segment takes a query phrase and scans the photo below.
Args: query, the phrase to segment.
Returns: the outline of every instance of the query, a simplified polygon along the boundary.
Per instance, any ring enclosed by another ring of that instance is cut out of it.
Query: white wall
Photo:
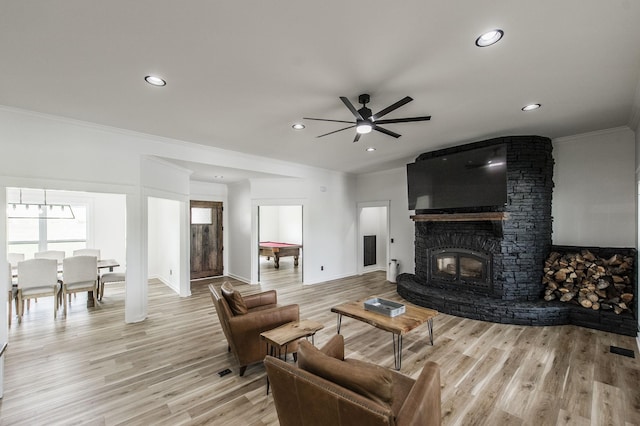
[[[113,194],[91,193],[90,195],[93,199],[93,206],[92,211],[94,228],[93,229],[93,239],[90,245],[101,250],[101,257],[105,259],[115,259],[122,265],[114,271],[126,271],[126,197],[118,194]]]
[[[278,208],[279,230],[278,241],[282,241],[295,244],[302,244],[302,206],[279,206]]]
[[[635,199],[637,190],[635,183],[635,137],[634,132],[624,127],[553,140],[554,149],[553,154],[555,160],[552,214],[553,218],[553,243],[559,245],[597,246],[606,247],[636,247],[636,212]]]
[[[259,241],[266,241],[283,242],[295,244],[302,244],[302,206],[260,206],[260,212]]]
[[[0,241],[5,241],[4,247],[0,247],[0,318],[4,318],[4,321],[0,320],[0,347],[8,342],[8,325],[5,321],[8,316],[8,291],[11,285],[10,272],[10,267],[9,262],[5,260],[7,255],[6,250],[6,226],[0,226]],[[3,395],[4,375],[4,354],[0,359],[0,399]],[[6,205],[6,191],[0,189],[0,206]],[[6,208],[0,208],[0,221],[6,224]]]
[[[279,239],[279,206],[261,206],[259,212],[259,241],[275,241],[273,242],[283,241]]]
[[[180,244],[181,238],[180,218],[181,206],[178,201],[149,197],[148,202],[148,277],[160,280],[179,294],[180,290],[181,260]]]
[[[228,207],[229,211],[228,232],[230,236],[228,245],[229,257],[229,270],[228,275],[239,280],[249,283],[256,282],[252,280],[251,259],[254,257],[252,252],[257,252],[257,245],[252,245],[251,230],[252,232],[252,213],[250,193],[250,185],[248,181],[244,181],[228,185]]]
[[[414,224],[410,217],[415,212],[408,209],[406,169],[403,167],[380,172],[358,175],[356,181],[357,191],[356,200],[361,203],[385,200],[389,200],[389,232],[388,239],[395,241],[389,245],[389,259],[398,259],[398,273],[413,273],[415,269],[414,246]]]

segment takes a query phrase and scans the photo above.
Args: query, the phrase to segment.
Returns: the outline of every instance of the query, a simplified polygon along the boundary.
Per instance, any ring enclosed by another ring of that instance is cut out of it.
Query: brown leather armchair
[[[244,303],[242,313],[234,314],[228,300],[234,301],[222,295],[223,291],[218,292],[214,286],[209,284],[211,295],[219,320],[228,343],[228,348],[234,355],[239,365],[239,375],[243,376],[248,365],[263,361],[266,354],[266,343],[260,339],[260,333],[273,329],[286,323],[299,320],[299,308],[298,304],[284,305],[277,305],[277,294],[275,290],[245,296],[241,296],[236,292],[235,297]],[[298,345],[289,346],[290,351],[295,352]]]
[[[438,363],[426,362],[419,376],[415,380],[396,371],[359,360],[344,359],[344,343],[342,335],[335,335],[321,350],[315,349],[309,342],[301,341],[298,352],[298,367],[268,355],[264,361],[279,420],[281,426],[313,426],[330,425],[341,426],[352,425],[439,426],[441,422],[441,404],[440,371]]]

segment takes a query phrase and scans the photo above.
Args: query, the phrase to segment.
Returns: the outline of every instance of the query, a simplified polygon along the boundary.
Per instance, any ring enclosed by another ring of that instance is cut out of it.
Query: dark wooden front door
[[[191,279],[203,278],[213,276],[219,276],[223,274],[223,249],[222,202],[198,201],[191,201],[190,218],[191,237],[190,248]]]

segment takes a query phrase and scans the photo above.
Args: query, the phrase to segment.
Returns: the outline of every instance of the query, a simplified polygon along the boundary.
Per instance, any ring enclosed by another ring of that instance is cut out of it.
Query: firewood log
[[[581,251],[582,257],[587,260],[592,262],[595,261],[596,257],[590,251],[585,249]]]
[[[593,302],[586,298],[582,298],[584,299],[580,299],[579,302],[583,307],[587,308],[591,308],[593,304]]]
[[[634,296],[633,294],[629,293],[624,293],[620,295],[620,299],[625,303],[628,304],[633,300]]]
[[[560,299],[560,301],[565,302],[566,302],[574,298],[576,294],[577,293],[571,292],[565,292]]]

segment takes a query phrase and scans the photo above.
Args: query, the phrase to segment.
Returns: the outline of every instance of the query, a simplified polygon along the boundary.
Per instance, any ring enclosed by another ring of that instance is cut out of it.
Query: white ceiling
[[[449,1],[433,0],[266,1],[70,0],[3,1],[0,5],[0,104],[263,156],[341,171],[357,173],[399,166],[425,151],[501,135],[536,134],[553,138],[631,124],[638,115],[640,68],[640,2],[632,0]],[[415,99],[384,118],[433,115],[430,122],[391,124],[384,127],[403,135],[398,140],[374,131],[353,144],[353,128],[318,140],[315,136],[344,127],[339,123],[305,121],[306,130],[294,131],[290,126],[306,117],[353,120],[338,96],[347,96],[355,106],[360,93],[370,93],[373,113],[409,95]],[[473,44],[479,33],[496,28],[504,29],[504,40],[490,48],[478,48]],[[163,89],[147,85],[142,78],[149,74],[161,75],[168,83]],[[525,113],[519,108],[531,102],[543,103],[541,110]],[[364,151],[369,145],[378,149],[371,154]]]

